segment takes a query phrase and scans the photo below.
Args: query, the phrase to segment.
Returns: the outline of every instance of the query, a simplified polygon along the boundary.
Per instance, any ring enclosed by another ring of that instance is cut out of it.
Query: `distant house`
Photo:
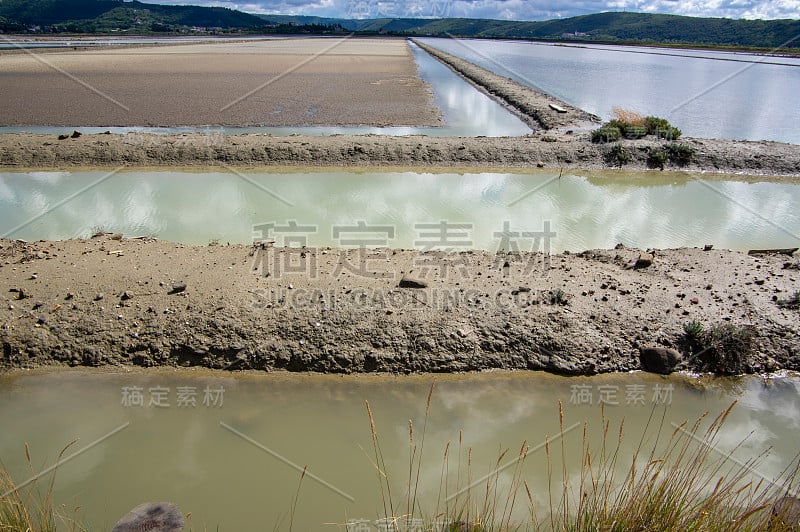
[[[588,37],[589,35],[588,33],[576,31],[574,32],[566,32],[562,34],[563,39],[564,38],[573,38]]]

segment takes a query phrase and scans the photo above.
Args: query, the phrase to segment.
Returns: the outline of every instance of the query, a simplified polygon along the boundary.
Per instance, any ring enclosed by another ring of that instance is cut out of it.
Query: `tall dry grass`
[[[40,479],[33,467],[29,447],[25,444],[25,453],[31,479],[18,485],[0,463],[0,532],[50,532],[67,530],[73,532],[86,530],[76,518],[80,508],[68,508],[64,505],[57,507],[53,499],[53,494],[55,479],[55,469],[50,475],[50,479],[45,486],[40,486]],[[73,441],[62,449],[55,463],[59,463],[65,452],[76,441]]]
[[[385,521],[393,531],[419,530],[408,525],[422,520],[424,531],[470,531],[546,530],[584,532],[615,531],[777,531],[795,530],[773,517],[773,504],[782,497],[797,492],[798,456],[773,483],[759,477],[757,469],[764,459],[765,452],[742,462],[717,449],[720,433],[736,402],[709,422],[707,414],[676,426],[666,425],[666,407],[658,417],[655,408],[640,436],[626,435],[624,418],[614,428],[604,409],[600,409],[600,441],[591,445],[589,424],[584,422],[580,456],[569,456],[565,442],[565,416],[560,402],[558,409],[560,433],[545,439],[548,509],[538,509],[523,468],[530,449],[525,441],[515,454],[509,448],[499,454],[489,474],[474,480],[472,448],[463,449],[463,435],[459,432],[455,459],[451,443],[446,445],[441,458],[438,498],[427,506],[418,500],[420,471],[423,467],[423,446],[435,383],[428,394],[421,444],[415,445],[413,423],[409,423],[409,469],[402,473],[406,490],[399,490],[392,473],[387,470],[376,422],[368,402],[367,408]],[[526,519],[514,518],[519,505],[525,506]],[[632,454],[623,444],[631,438],[637,443]],[[511,471],[510,480],[501,481],[500,472],[507,469]],[[455,472],[451,471],[451,461],[455,461]],[[450,488],[455,474],[455,490]]]

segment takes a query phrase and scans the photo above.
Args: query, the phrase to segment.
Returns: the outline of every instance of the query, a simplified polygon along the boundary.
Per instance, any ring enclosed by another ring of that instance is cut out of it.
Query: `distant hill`
[[[37,31],[104,32],[121,31],[134,33],[190,31],[197,28],[256,33],[329,33],[333,31],[350,31],[371,34],[384,33],[407,36],[438,36],[602,42],[650,43],[775,48],[781,46],[800,48],[800,20],[745,20],[690,17],[671,15],[619,12],[608,12],[547,21],[508,21],[484,19],[432,19],[390,18],[359,20],[283,15],[253,15],[226,8],[149,4],[137,1],[109,0],[0,0],[0,31],[26,31],[38,27]]]
[[[255,28],[264,25],[264,20],[256,16],[227,8],[190,6],[178,6],[149,4],[136,1],[124,2],[120,0],[1,0],[0,5],[0,17],[5,18],[7,24],[16,24],[26,28],[33,26],[45,27],[53,31],[101,32],[112,31],[168,31],[191,27],[237,29]]]
[[[516,39],[573,40],[604,42],[624,42],[690,44],[774,48],[781,46],[800,47],[800,20],[747,20],[691,17],[671,15],[619,12],[601,13],[547,21],[508,21],[485,19],[388,19],[350,20],[278,15],[259,15],[266,20],[294,23],[338,24],[351,31],[386,33],[415,36],[445,36]]]

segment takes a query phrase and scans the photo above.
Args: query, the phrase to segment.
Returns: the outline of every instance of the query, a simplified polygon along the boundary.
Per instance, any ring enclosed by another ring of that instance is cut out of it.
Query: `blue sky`
[[[227,7],[251,13],[272,13],[354,18],[401,17],[457,17],[526,20],[542,20],[568,17],[605,11],[630,11],[700,16],[757,19],[800,18],[800,0],[336,0],[335,0],[145,0],[163,4],[186,4]]]

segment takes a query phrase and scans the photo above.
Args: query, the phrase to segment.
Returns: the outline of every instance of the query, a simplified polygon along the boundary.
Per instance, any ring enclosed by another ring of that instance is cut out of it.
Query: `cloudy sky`
[[[227,7],[253,13],[271,13],[353,18],[400,17],[459,17],[527,20],[544,20],[607,11],[629,11],[700,16],[755,19],[800,18],[800,0],[232,0],[147,0],[155,3],[168,4],[188,4]]]

